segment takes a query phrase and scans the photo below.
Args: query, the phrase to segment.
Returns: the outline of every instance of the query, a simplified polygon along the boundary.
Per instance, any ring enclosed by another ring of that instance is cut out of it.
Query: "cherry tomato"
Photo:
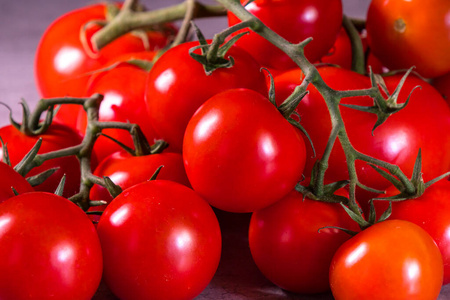
[[[53,194],[42,192],[32,192],[13,197],[0,204],[0,257],[0,298],[20,300],[25,299],[60,299],[87,300],[92,298],[98,288],[102,274],[102,255],[100,243],[94,226],[84,212],[75,204],[64,198]]]
[[[204,103],[193,116],[187,127],[183,147],[183,156],[186,172],[193,188],[213,206],[220,209],[232,212],[251,212],[267,206],[279,200],[291,191],[301,178],[305,160],[305,145],[303,139],[296,130],[263,95],[248,89],[234,89],[217,94]]]
[[[94,53],[89,39],[102,27],[92,24],[86,27],[86,37],[87,45],[83,45],[80,35],[81,29],[89,22],[96,21],[105,21],[107,17],[107,6],[103,4],[95,4],[71,11],[61,16],[50,24],[41,38],[35,56],[35,77],[38,90],[43,98],[71,96],[76,97],[84,96],[88,80],[91,72],[103,68],[105,63],[115,56],[125,53],[146,50],[142,39],[132,34],[127,34],[117,39],[99,51]],[[75,126],[80,106],[64,105],[55,118],[61,122]],[[164,47],[168,41],[168,32],[150,31],[148,35],[151,49],[158,49]]]
[[[415,224],[401,220],[388,220],[374,225],[363,231],[344,243],[336,252],[331,263],[330,272],[330,285],[335,300],[386,299],[397,300],[412,299],[437,299],[441,289],[443,274],[443,264],[441,255],[436,244],[427,232]]]
[[[53,123],[44,134],[36,136],[30,136],[26,135],[11,125],[0,128],[0,135],[7,145],[11,163],[14,166],[21,161],[23,157],[27,154],[40,138],[42,138],[42,144],[38,154],[50,152],[67,148],[71,146],[75,146],[80,144],[82,140],[81,135],[77,132],[64,124]],[[64,174],[66,175],[66,179],[65,183],[63,196],[68,197],[72,196],[78,192],[80,187],[80,178],[81,174],[79,161],[76,156],[67,156],[65,157],[52,159],[46,161],[41,165],[32,169],[26,176],[32,176],[40,173],[52,168],[58,168],[54,173],[41,184],[35,187],[35,190],[40,191],[54,192],[58,186]]]
[[[309,61],[314,62],[318,61],[322,56],[326,55],[335,42],[341,28],[343,13],[341,0],[308,0],[304,1],[290,0],[256,0],[245,6],[247,10],[261,20],[264,24],[289,41],[293,43],[298,43],[309,37],[314,38],[305,48],[305,56]],[[253,32],[251,33],[240,38],[236,44],[246,50],[251,54],[264,66],[276,69],[289,69],[297,66],[286,54],[265,39]],[[228,13],[228,22],[230,26],[241,22],[233,13]],[[240,0],[243,5],[247,4],[249,0]]]
[[[18,173],[10,166],[3,162],[0,162],[0,178],[3,178],[0,182],[0,203],[16,195],[15,194],[14,190],[19,194],[35,191],[28,181]]]
[[[263,274],[271,281],[282,288],[289,291],[304,294],[321,293],[329,290],[329,269],[332,258],[337,248],[352,236],[338,229],[323,227],[334,226],[355,231],[359,231],[357,224],[350,218],[342,207],[336,203],[326,203],[305,198],[298,191],[293,191],[284,198],[272,205],[261,210],[254,212],[251,219],[249,230],[249,243],[252,256],[256,264]]]
[[[350,39],[343,26],[340,30],[338,35],[334,44],[328,52],[328,53],[323,56],[319,59],[319,63],[333,64],[347,69],[351,69],[352,65],[352,48]]]
[[[423,1],[417,0],[374,0],[370,2],[366,20],[366,26],[369,44],[375,56],[390,69],[408,69],[414,65],[418,73],[425,77],[432,78],[450,72],[450,24],[449,20],[450,4],[449,0],[433,0],[427,2],[427,7],[423,6]]]
[[[211,207],[191,189],[175,182],[162,180],[144,182],[127,189],[111,202],[103,214],[97,227],[103,251],[104,263],[104,280],[115,295],[121,299],[193,299],[208,285],[218,266],[221,253],[221,234],[218,221]]]
[[[147,107],[150,115],[150,121],[161,138],[165,140],[174,151],[181,151],[184,133],[187,123],[196,110],[208,99],[219,92],[234,88],[249,88],[266,95],[267,91],[264,74],[260,70],[260,65],[246,51],[234,46],[227,53],[226,58],[233,57],[235,64],[230,68],[221,68],[214,70],[210,76],[206,75],[203,66],[189,55],[189,49],[198,45],[198,42],[188,42],[172,48],[163,54],[155,63],[148,76],[148,86],[146,94]]]

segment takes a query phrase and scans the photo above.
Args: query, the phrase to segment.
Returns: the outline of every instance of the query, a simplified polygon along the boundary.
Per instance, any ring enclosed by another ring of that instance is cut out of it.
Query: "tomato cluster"
[[[298,294],[330,293],[336,299],[437,299],[443,284],[450,283],[449,214],[450,180],[442,175],[450,171],[450,115],[449,98],[450,3],[446,0],[433,0],[433,7],[417,17],[418,0],[372,0],[364,26],[356,28],[343,15],[342,0],[270,0],[240,1],[222,0],[229,25],[225,35],[208,41],[197,31],[198,40],[172,44],[184,30],[169,22],[140,27],[98,49],[91,37],[103,33],[122,9],[131,10],[120,18],[144,12],[135,5],[117,3],[92,5],[65,14],[51,24],[42,37],[35,57],[36,84],[43,98],[62,99],[52,122],[31,119],[24,103],[24,121],[0,128],[3,156],[0,165],[0,263],[0,299],[92,299],[102,280],[119,299],[194,299],[212,280],[226,249],[222,244],[231,232],[219,220],[225,216],[250,215],[244,239],[252,262],[275,287]],[[39,155],[80,148],[76,155],[41,161],[24,176],[19,174],[27,160],[29,151],[37,144]],[[136,150],[138,141],[118,123],[139,124],[146,145],[144,153]],[[95,113],[69,99],[87,98],[98,93],[104,98]],[[34,176],[53,168],[49,177],[37,184]],[[77,200],[80,194],[92,201],[88,209]],[[90,139],[96,143],[90,147],[78,147]],[[251,27],[252,31],[241,26],[241,19]]]

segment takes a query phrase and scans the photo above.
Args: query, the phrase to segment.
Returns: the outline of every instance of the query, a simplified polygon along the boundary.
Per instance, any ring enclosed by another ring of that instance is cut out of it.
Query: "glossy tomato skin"
[[[198,42],[188,42],[172,48],[162,55],[153,66],[148,77],[148,85],[146,95],[147,106],[152,124],[156,131],[169,145],[175,151],[181,152],[184,133],[187,124],[194,113],[204,102],[217,93],[234,88],[248,88],[259,92],[264,95],[268,95],[264,75],[260,70],[260,65],[246,51],[234,46],[228,51],[226,57],[233,57],[235,62],[232,68],[220,68],[213,71],[211,75],[206,75],[202,64],[190,57],[189,49],[198,45]]]
[[[300,42],[309,37],[314,38],[305,48],[305,55],[308,60],[315,63],[331,49],[339,33],[342,22],[343,13],[341,0],[309,0],[305,1],[289,0],[257,0],[245,6],[247,10],[261,20],[263,23],[290,42],[295,43]],[[296,67],[296,64],[284,53],[272,44],[252,31],[251,33],[239,39],[236,44],[245,49],[257,59],[263,66],[272,68],[285,70]],[[241,22],[235,15],[228,13],[228,22],[230,26]],[[241,4],[246,4],[249,0],[241,0]]]
[[[13,190],[14,189],[19,194],[35,191],[28,181],[18,173],[10,166],[3,162],[0,162],[0,178],[3,178],[0,182],[0,203],[16,195]]]
[[[104,260],[104,280],[115,295],[121,299],[193,299],[207,286],[217,269],[221,253],[221,233],[217,219],[211,207],[191,189],[175,182],[163,180],[154,180],[136,185],[126,190],[111,202],[100,219],[97,229],[102,245]]]
[[[418,73],[425,77],[431,78],[440,76],[450,71],[450,58],[448,54],[450,47],[450,22],[448,22],[448,16],[450,12],[450,2],[446,0],[435,0],[427,2],[426,9],[423,5],[423,1],[418,0],[375,0],[370,3],[367,15],[366,26],[369,44],[375,56],[390,69],[406,69],[415,66]]]
[[[260,270],[273,283],[286,290],[297,293],[306,294],[320,293],[329,291],[329,269],[332,258],[337,248],[352,236],[342,231],[334,228],[323,228],[327,226],[334,226],[359,231],[358,225],[348,216],[343,208],[338,203],[325,203],[307,198],[303,199],[303,195],[296,191],[292,191],[284,198],[272,205],[252,214],[249,229],[249,244],[253,259]]]
[[[42,36],[37,48],[35,59],[35,79],[38,90],[43,98],[71,96],[76,97],[83,97],[85,92],[88,80],[92,71],[103,68],[104,64],[112,58],[123,53],[142,51],[146,50],[144,44],[140,38],[131,34],[127,34],[117,39],[99,51],[94,53],[91,44],[84,46],[80,38],[80,30],[89,22],[97,20],[106,21],[107,8],[105,4],[97,4],[80,8],[66,13],[51,23]],[[78,113],[81,110],[79,106],[64,105],[55,118],[67,124],[75,126]],[[149,32],[150,49],[158,49],[164,47],[168,42],[166,34],[162,32]],[[91,24],[87,28],[85,38],[89,41],[93,34],[99,30],[99,26]]]
[[[102,274],[102,256],[100,244],[96,231],[92,223],[83,211],[73,203],[62,197],[53,194],[42,192],[30,192],[11,198],[0,204],[0,224],[2,224],[0,234],[0,254],[2,258],[0,262],[0,298],[17,300],[28,299],[36,299],[87,300],[92,298],[98,288]]]
[[[443,264],[441,255],[436,244],[427,232],[415,224],[401,220],[388,220],[372,226],[353,237],[342,245],[337,251],[333,258],[330,269],[330,282],[333,295],[336,300],[377,299],[397,300],[410,299],[437,299],[441,289],[443,274]]]
[[[187,126],[183,147],[183,156],[186,172],[193,189],[205,198],[213,207],[232,212],[252,212],[267,206],[277,201],[290,192],[301,178],[305,160],[305,145],[303,139],[293,126],[287,122],[275,107],[266,97],[254,91],[246,89],[235,89],[220,93],[211,98],[197,110]]]
[[[59,150],[80,144],[82,140],[81,135],[71,128],[63,124],[53,123],[44,134],[36,136],[29,136],[24,134],[13,126],[9,125],[0,128],[0,135],[7,145],[11,163],[14,166],[21,161],[23,157],[27,154],[40,138],[42,138],[42,144],[38,154]],[[58,186],[65,173],[66,177],[63,196],[69,197],[79,192],[80,184],[80,178],[81,174],[79,161],[77,157],[73,156],[67,156],[65,157],[52,159],[45,162],[40,166],[33,168],[26,176],[32,176],[38,174],[51,168],[59,168],[49,178],[39,185],[33,188],[38,191],[54,192]]]
[[[417,86],[422,87],[413,91],[409,102],[404,109],[390,116],[385,123],[380,126],[372,133],[372,129],[376,121],[376,115],[340,106],[340,109],[350,141],[356,150],[387,162],[398,165],[407,176],[411,176],[415,161],[420,147],[422,155],[422,170],[425,181],[430,180],[450,170],[450,155],[440,149],[448,149],[450,145],[450,109],[441,96],[430,84],[412,75],[407,78],[398,100],[402,104],[407,98],[410,92]],[[331,129],[331,124],[328,111],[322,96],[312,85],[309,89],[310,93],[304,97],[297,108],[302,124],[311,137],[319,159],[326,146]],[[339,90],[370,88],[369,78],[351,71],[332,67],[320,67],[319,72],[326,83],[332,88]],[[326,177],[332,181],[347,179],[348,175],[345,156],[341,145],[337,141],[330,156]],[[390,182],[384,179],[365,162],[357,161],[356,166],[359,178],[362,183],[371,187],[382,190],[390,186]],[[281,75],[275,79],[277,102],[282,101],[293,89],[296,84],[300,83],[301,73],[294,70]],[[353,97],[343,99],[340,103],[373,106],[373,101],[368,97]],[[388,90],[392,93],[402,77],[402,74],[384,77]],[[368,204],[366,200],[378,195],[359,190],[361,198],[358,198],[363,209],[367,210]],[[311,148],[307,147],[308,152],[305,171],[308,175],[316,159],[312,158]]]

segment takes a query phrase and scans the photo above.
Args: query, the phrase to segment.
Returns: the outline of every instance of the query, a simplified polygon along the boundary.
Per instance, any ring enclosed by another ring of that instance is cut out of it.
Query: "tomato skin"
[[[346,69],[351,69],[352,65],[352,53],[351,42],[346,30],[342,27],[339,32],[334,44],[328,52],[328,53],[321,57],[319,63],[334,64]]]
[[[415,66],[418,73],[427,78],[437,77],[450,71],[450,58],[448,54],[450,47],[450,23],[447,16],[450,12],[450,2],[446,0],[434,0],[427,2],[426,9],[421,0],[375,0],[370,3],[366,19],[366,26],[369,45],[375,55],[379,58],[382,63],[392,70],[397,69],[406,69]]]
[[[91,299],[99,286],[102,274],[102,255],[99,241],[95,228],[84,212],[75,204],[64,198],[53,194],[42,192],[30,192],[11,198],[0,204],[0,257],[0,298],[17,300],[28,299],[49,299],[74,300]]]
[[[260,70],[260,65],[246,51],[234,46],[228,51],[226,57],[233,57],[235,62],[232,68],[220,68],[213,71],[211,75],[206,75],[202,64],[190,57],[189,49],[198,45],[198,42],[188,42],[172,48],[166,52],[156,61],[149,74],[146,96],[146,100],[151,122],[156,131],[169,145],[175,151],[181,152],[184,134],[188,121],[194,113],[204,102],[217,93],[234,88],[249,88],[267,96],[267,89],[264,75]]]
[[[0,178],[3,178],[0,182],[0,203],[14,196],[13,188],[20,194],[34,191],[33,187],[29,184],[27,180],[18,173],[10,166],[3,162],[0,162]]]
[[[307,294],[320,293],[329,291],[329,268],[334,252],[351,236],[338,229],[322,227],[333,226],[359,231],[357,224],[348,216],[343,208],[338,203],[326,203],[305,198],[300,192],[293,191],[284,198],[270,206],[253,213],[249,228],[249,244],[253,259],[260,270],[269,280],[284,289],[296,293]]]
[[[309,37],[314,39],[304,48],[306,58],[312,62],[316,62],[330,50],[334,43],[339,33],[341,27],[343,14],[342,4],[342,0],[318,0],[308,1],[286,0],[282,1],[276,0],[256,0],[246,6],[247,10],[261,20],[263,23],[290,42],[295,43],[300,42]],[[236,44],[246,50],[251,54],[264,66],[276,69],[290,69],[298,66],[288,56],[275,46],[254,32],[250,32],[249,34],[240,38]],[[234,14],[228,13],[228,23],[231,26],[241,22]],[[248,0],[241,0],[241,4],[246,4]]]
[[[221,233],[217,219],[211,207],[193,191],[185,186],[171,181],[157,180],[142,183],[129,188],[112,201],[103,214],[97,227],[102,246],[104,259],[104,280],[115,295],[121,299],[193,299],[207,286],[217,269],[221,253]]]
[[[287,122],[275,107],[267,98],[254,91],[246,89],[234,89],[217,94],[204,103],[194,115],[187,126],[183,147],[183,156],[186,172],[194,190],[204,197],[212,206],[229,212],[251,212],[267,206],[280,199],[292,190],[301,177],[305,161],[305,145],[303,139],[293,126]]]
[[[437,299],[441,289],[443,274],[443,264],[441,255],[434,241],[427,232],[415,224],[401,220],[389,220],[377,224],[359,233],[343,244],[337,251],[333,258],[330,269],[330,282],[333,295],[336,300],[371,299],[401,300],[406,299]]]
[[[35,59],[35,81],[41,97],[45,98],[71,96],[76,97],[83,97],[85,92],[90,72],[103,68],[104,64],[112,58],[124,53],[140,51],[144,51],[145,47],[141,39],[131,34],[127,34],[115,40],[95,54],[88,54],[80,39],[80,31],[83,26],[90,21],[106,19],[106,4],[97,4],[80,8],[66,13],[51,23],[42,36],[37,48]],[[65,105],[60,110],[55,119],[75,127],[78,113],[82,109],[78,106],[72,105]],[[164,47],[169,40],[163,32],[149,32],[150,49],[158,49]],[[101,28],[96,25],[87,27],[86,35],[87,41]]]
[[[11,163],[14,166],[21,161],[23,157],[27,154],[40,138],[42,138],[42,144],[38,154],[59,150],[81,144],[82,138],[78,132],[63,124],[53,123],[44,134],[36,136],[27,136],[13,126],[9,125],[0,128],[0,135],[7,145]],[[66,175],[66,179],[64,188],[63,197],[69,197],[79,192],[80,184],[80,166],[78,158],[74,156],[67,156],[65,157],[48,160],[41,165],[32,169],[26,176],[32,176],[38,174],[51,168],[59,168],[50,177],[41,184],[33,188],[37,191],[44,191],[53,193],[58,186],[64,174]]]
[[[450,105],[450,72],[444,75],[433,79],[431,83],[441,94],[449,105]]]

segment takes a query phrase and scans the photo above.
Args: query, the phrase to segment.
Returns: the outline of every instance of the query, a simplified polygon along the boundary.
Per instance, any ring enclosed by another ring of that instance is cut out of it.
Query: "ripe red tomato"
[[[87,300],[92,298],[98,288],[102,274],[102,256],[100,243],[95,228],[84,212],[73,203],[62,197],[53,194],[41,192],[30,192],[11,198],[0,204],[0,257],[0,298],[20,300],[25,299],[60,299]]]
[[[107,17],[107,6],[103,4],[95,4],[71,11],[61,16],[50,24],[42,36],[35,55],[35,78],[38,89],[43,98],[71,96],[76,97],[84,96],[90,72],[103,68],[105,63],[115,56],[125,53],[146,50],[143,41],[138,37],[132,34],[127,34],[117,39],[96,53],[88,53],[87,48],[93,49],[89,41],[86,47],[80,39],[80,31],[87,23],[96,20],[105,21]],[[80,107],[72,105],[64,105],[55,117],[62,122],[75,126],[77,117]],[[151,49],[158,49],[164,47],[168,41],[167,32],[148,31],[148,36]],[[90,41],[91,36],[101,28],[97,25],[87,26],[86,35],[86,40]]]
[[[450,109],[441,96],[431,85],[415,76],[411,75],[407,79],[398,99],[398,103],[404,103],[412,89],[418,85],[422,88],[414,90],[406,108],[390,116],[385,123],[378,127],[372,137],[372,129],[376,121],[376,115],[340,106],[340,109],[350,141],[356,150],[387,162],[398,165],[407,176],[410,176],[420,147],[422,151],[423,175],[426,182],[450,170],[450,154],[442,149],[450,149]],[[297,108],[302,124],[311,137],[319,159],[326,146],[331,129],[331,123],[328,110],[322,96],[313,86],[308,87],[310,93],[304,97]],[[370,88],[369,78],[348,70],[332,67],[320,67],[319,72],[327,84],[332,88],[341,90]],[[342,147],[337,141],[330,156],[326,177],[331,181],[347,179],[348,175],[346,161]],[[382,190],[390,186],[390,182],[384,179],[365,162],[357,161],[356,166],[360,181],[367,186]],[[275,79],[277,102],[281,102],[301,80],[301,72],[293,70],[281,75]],[[341,100],[341,103],[371,106],[374,102],[368,97],[352,97]],[[384,78],[388,89],[392,93],[403,75],[399,74]],[[312,155],[310,147],[306,147],[308,152],[305,171],[307,175],[312,169],[315,158],[311,159]],[[364,210],[369,205],[365,200],[377,194],[368,194],[361,191],[359,201]]]
[[[325,203],[307,198],[303,199],[303,195],[297,191],[293,191],[284,198],[272,205],[261,210],[254,212],[251,219],[249,230],[249,244],[253,259],[260,270],[273,283],[288,291],[305,294],[320,293],[329,291],[329,271],[331,260],[337,248],[352,236],[338,229],[322,227],[329,226],[335,226],[359,232],[359,226],[350,218],[342,207],[336,203]]]
[[[35,191],[28,181],[18,173],[10,166],[3,162],[0,162],[0,178],[2,178],[0,181],[0,203],[16,195],[13,190],[14,189],[19,194]]]
[[[309,37],[314,39],[305,48],[305,55],[308,60],[312,62],[316,62],[330,50],[338,36],[341,27],[343,15],[342,4],[342,0],[308,0],[304,1],[292,0],[257,0],[246,5],[246,9],[258,18],[266,25],[284,38],[293,43],[298,43]],[[286,54],[269,42],[252,31],[251,33],[240,38],[236,44],[246,50],[251,54],[264,66],[276,69],[289,69],[297,66]],[[228,22],[230,26],[241,22],[234,14],[228,13]],[[248,3],[248,0],[241,0],[242,5]]]
[[[203,66],[189,55],[189,49],[198,46],[198,42],[190,42],[173,47],[162,55],[153,66],[148,77],[148,86],[146,94],[147,107],[150,115],[150,121],[161,138],[165,140],[174,151],[181,151],[184,133],[187,123],[196,110],[208,99],[219,92],[234,88],[248,88],[266,95],[267,91],[264,74],[260,70],[260,65],[246,51],[234,46],[227,53],[226,58],[233,57],[235,64],[230,68],[221,68],[214,70],[210,76],[206,75]]]
[[[97,227],[103,251],[104,263],[104,280],[115,295],[121,299],[193,299],[208,285],[218,266],[221,253],[221,234],[218,221],[211,207],[191,189],[175,182],[163,180],[153,180],[136,185],[122,192],[106,209]]]
[[[42,144],[38,154],[59,150],[81,144],[82,138],[79,133],[69,127],[62,124],[53,123],[44,134],[36,136],[30,136],[26,135],[11,125],[0,128],[0,135],[8,147],[11,164],[14,166],[21,161],[23,157],[27,154],[40,138],[42,138]],[[41,165],[32,169],[26,176],[32,176],[52,168],[58,168],[54,174],[53,174],[41,184],[34,188],[38,191],[54,192],[58,186],[64,174],[66,175],[66,178],[63,196],[68,197],[72,196],[78,192],[80,187],[80,176],[81,176],[79,159],[75,156],[68,156],[64,157],[48,160]]]
[[[183,147],[183,157],[187,175],[194,190],[204,197],[212,206],[229,212],[252,212],[267,206],[277,201],[290,192],[301,178],[305,162],[305,145],[303,139],[296,130],[263,95],[249,89],[234,89],[217,94],[204,103],[197,111],[189,122],[186,131]]]
[[[436,244],[427,232],[415,224],[401,220],[388,220],[374,225],[363,231],[344,243],[337,251],[333,258],[330,269],[330,284],[333,295],[336,300],[385,299],[397,300],[412,299],[437,299],[441,289],[443,274],[443,264],[441,255]]]
[[[382,63],[390,69],[408,69],[413,66],[417,66],[415,70],[423,76],[431,78],[450,72],[450,24],[449,20],[450,4],[449,0],[432,0],[427,2],[427,6],[423,7],[423,1],[417,0],[372,0],[367,13],[366,24],[369,46]]]
[[[154,53],[148,52],[143,52],[123,55],[106,64],[109,65],[118,64],[113,68],[104,70],[92,75],[87,85],[86,96],[88,96],[98,93],[104,96],[99,109],[99,121],[104,122],[125,122],[134,123],[139,125],[150,144],[154,142],[157,136],[155,131],[149,121],[149,116],[144,99],[146,87],[146,80],[148,75],[148,71],[127,61],[136,57],[141,60],[149,62],[154,57]],[[100,136],[94,146],[94,153],[98,160],[101,161],[111,154],[122,149],[117,143],[112,141],[106,137]],[[106,129],[101,132],[112,137],[132,148],[133,148],[133,142],[130,133],[121,129]],[[83,109],[78,116],[77,127],[81,132],[85,132],[87,124],[86,112]]]
[[[328,53],[322,56],[319,60],[320,63],[333,64],[347,69],[351,69],[352,65],[352,48],[350,39],[345,29],[342,27],[339,32],[339,34],[336,39],[334,44],[328,52]]]

